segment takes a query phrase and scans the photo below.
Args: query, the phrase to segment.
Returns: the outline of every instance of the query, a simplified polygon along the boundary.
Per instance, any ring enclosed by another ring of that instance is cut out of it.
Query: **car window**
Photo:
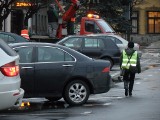
[[[122,44],[122,41],[116,38],[115,37],[116,44]]]
[[[74,58],[70,55],[62,50],[57,48],[47,47],[39,47],[38,50],[38,62],[50,62],[65,61],[74,61]]]
[[[85,21],[85,30],[88,32],[94,32],[94,21]]]
[[[82,39],[84,38],[75,37],[73,38],[71,38],[64,42],[63,45],[67,46],[68,47],[80,48],[82,44]]]
[[[17,53],[19,54],[20,58],[20,63],[31,63],[32,61],[32,59],[33,47],[22,47],[18,48],[14,48]]]
[[[98,25],[96,24],[95,23],[95,28],[94,33],[102,33],[102,32]]]
[[[8,35],[2,34],[0,34],[0,38],[2,38],[5,42],[10,43],[14,43],[16,40],[12,37]]]
[[[113,41],[117,44],[123,44],[122,41],[114,37],[106,36],[107,39],[111,39]]]
[[[94,48],[92,47],[97,48],[104,48],[104,44],[102,39],[86,38],[85,37],[85,41],[84,46],[89,48],[90,47],[91,47]]]
[[[98,25],[93,21],[85,21],[85,31],[95,33],[101,33],[101,31]]]

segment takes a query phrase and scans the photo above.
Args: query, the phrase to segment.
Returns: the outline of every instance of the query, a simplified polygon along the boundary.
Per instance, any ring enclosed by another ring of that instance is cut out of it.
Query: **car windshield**
[[[109,24],[103,20],[98,20],[97,23],[98,21],[98,25],[99,23],[101,27],[102,26],[106,33],[107,32],[115,33],[115,32],[111,26]]]

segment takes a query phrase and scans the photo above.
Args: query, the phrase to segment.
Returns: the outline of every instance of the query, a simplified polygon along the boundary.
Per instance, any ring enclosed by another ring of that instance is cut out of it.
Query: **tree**
[[[11,7],[12,3],[13,3],[17,0],[0,0],[0,30],[2,30],[3,25],[3,21],[7,18],[11,11]]]
[[[31,5],[28,9],[24,19],[24,25],[27,26],[28,24],[28,19],[31,18],[33,18],[31,17],[41,9],[47,7],[47,3],[48,5],[47,1],[43,0],[30,0],[31,4]]]
[[[81,11],[82,12],[78,13],[78,16],[85,16],[86,12],[87,11],[91,12],[95,11],[104,19],[108,22],[109,22],[112,27],[113,27],[116,32],[119,32],[124,33],[132,27],[130,20],[126,17],[124,15],[124,11],[126,7],[127,6],[131,5],[131,10],[127,12],[131,12],[129,13],[132,14],[132,9],[135,5],[139,4],[144,0],[83,0],[86,1],[82,3],[82,6],[79,11]]]

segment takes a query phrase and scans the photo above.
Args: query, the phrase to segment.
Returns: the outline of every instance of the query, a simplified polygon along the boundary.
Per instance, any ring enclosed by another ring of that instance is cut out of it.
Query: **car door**
[[[56,47],[49,47],[46,46],[42,47],[37,47],[37,52],[38,57],[37,62],[35,65],[35,81],[36,87],[35,85],[37,95],[39,96],[43,96],[62,94],[62,92],[64,85],[65,80],[68,78],[74,69],[75,63],[75,58],[73,57],[69,54],[61,49],[60,49]]]
[[[32,96],[34,93],[34,65],[33,60],[34,62],[34,57],[32,56],[36,56],[34,54],[34,48],[32,45],[31,47],[27,46],[22,46],[24,47],[16,47],[14,48],[17,53],[19,54],[20,58],[20,72],[21,82],[21,86],[25,91],[25,96],[29,96],[27,95]]]
[[[99,58],[103,53],[104,49],[105,49],[103,40],[100,38],[94,38],[90,37],[92,38],[84,38],[83,43],[82,49],[81,53],[82,53],[90,57],[95,58]]]

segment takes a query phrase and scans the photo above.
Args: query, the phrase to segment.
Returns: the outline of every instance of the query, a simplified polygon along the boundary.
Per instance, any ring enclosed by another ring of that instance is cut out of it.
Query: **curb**
[[[120,77],[120,70],[118,74],[117,72],[117,75],[112,76],[112,79],[113,83],[122,82],[123,82],[123,79],[121,75]],[[160,66],[160,63],[156,63],[158,64],[151,64],[147,66],[142,67],[141,70],[142,72],[149,69],[151,67]]]

